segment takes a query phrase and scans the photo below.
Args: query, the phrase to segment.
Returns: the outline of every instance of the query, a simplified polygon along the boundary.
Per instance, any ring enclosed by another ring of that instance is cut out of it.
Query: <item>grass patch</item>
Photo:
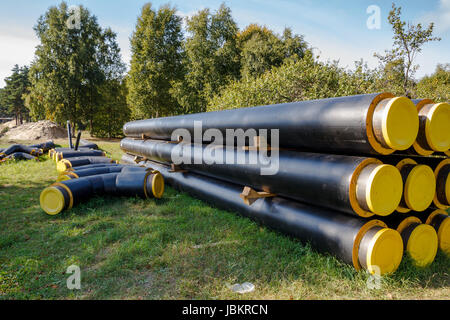
[[[366,282],[369,276],[364,272],[359,272],[329,255],[320,254],[295,240],[272,231],[236,214],[217,209],[168,187],[162,200],[145,200],[133,198],[96,197],[57,217],[49,217],[39,207],[39,195],[42,189],[55,181],[57,174],[54,163],[44,157],[42,162],[22,161],[0,165],[0,299],[393,299],[446,299],[450,298],[449,259],[440,252],[431,267],[417,270],[406,257],[395,274],[382,278],[381,289],[367,289]],[[68,290],[66,268],[74,263],[81,267],[81,290]],[[228,288],[234,283],[253,282],[255,291],[242,295],[234,293]],[[121,153],[117,142],[95,142],[115,159],[120,159]]]

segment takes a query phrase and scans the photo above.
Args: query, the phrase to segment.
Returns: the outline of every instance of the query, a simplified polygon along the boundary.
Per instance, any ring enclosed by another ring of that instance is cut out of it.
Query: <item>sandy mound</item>
[[[43,121],[25,123],[21,125],[12,127],[6,132],[2,138],[5,138],[13,140],[32,140],[47,139],[51,139],[66,138],[67,134],[66,130],[55,123],[51,121],[47,120],[41,120]]]

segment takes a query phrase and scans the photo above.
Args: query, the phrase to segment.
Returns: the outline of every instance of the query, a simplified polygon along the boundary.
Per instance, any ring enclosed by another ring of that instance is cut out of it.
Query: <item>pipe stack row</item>
[[[133,121],[125,124],[123,130],[126,137],[121,142],[121,149],[127,153],[121,161],[148,166],[161,172],[169,185],[225,209],[237,212],[270,227],[309,243],[318,250],[332,254],[359,269],[381,274],[394,272],[398,268],[404,252],[408,252],[417,266],[428,266],[434,259],[438,246],[449,254],[450,222],[444,210],[449,206],[449,189],[450,105],[429,100],[411,100],[405,97],[396,97],[389,93],[379,93],[290,103]]]
[[[34,160],[38,161],[40,156],[51,149],[55,147],[53,141],[48,141],[46,142],[37,144],[29,145],[17,144],[13,144],[6,148],[0,148],[0,163],[5,163],[9,161],[16,160]]]
[[[56,161],[56,169],[59,175],[55,182],[41,192],[40,197],[40,205],[44,212],[52,216],[57,215],[95,196],[123,196],[140,197],[145,199],[152,198],[162,198],[164,191],[164,178],[158,171],[142,166],[119,165],[116,160],[106,157],[106,153],[98,149],[97,145],[81,139],[81,131],[77,134],[75,146],[72,142],[72,135],[69,121],[67,125],[69,148],[54,148],[49,151],[49,156]]]

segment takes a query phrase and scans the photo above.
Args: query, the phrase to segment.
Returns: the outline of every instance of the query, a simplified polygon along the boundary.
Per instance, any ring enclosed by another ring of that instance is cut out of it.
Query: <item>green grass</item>
[[[53,217],[46,215],[39,207],[39,195],[42,189],[55,181],[57,175],[54,162],[43,158],[43,162],[23,161],[0,166],[0,299],[446,299],[450,298],[449,258],[439,252],[435,261],[429,268],[415,269],[406,256],[396,274],[383,277],[381,289],[367,289],[366,282],[369,276],[363,271],[359,272],[329,255],[320,254],[295,240],[272,231],[236,214],[211,207],[200,201],[167,187],[163,200],[145,200],[134,198],[97,197],[72,209],[61,216]],[[69,290],[66,286],[66,268],[73,263],[81,267],[81,290]],[[243,295],[234,293],[228,288],[234,283],[252,282],[255,286],[255,291]],[[120,159],[121,153],[117,142],[96,142],[115,159]],[[7,143],[0,140],[0,147]]]

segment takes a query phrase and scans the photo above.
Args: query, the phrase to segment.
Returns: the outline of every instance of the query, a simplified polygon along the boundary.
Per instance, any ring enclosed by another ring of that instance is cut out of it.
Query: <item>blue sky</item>
[[[189,16],[204,8],[211,8],[214,12],[223,1],[231,8],[233,17],[241,29],[251,23],[264,25],[279,33],[286,27],[291,27],[295,33],[302,34],[322,60],[339,60],[342,67],[353,67],[355,61],[363,58],[372,67],[377,66],[377,60],[372,56],[376,52],[381,53],[392,46],[392,31],[386,20],[392,1],[358,0],[351,1],[339,0],[226,0],[207,0],[171,1],[152,1],[155,8],[168,2],[177,8],[181,16]],[[50,6],[59,4],[59,1],[43,0],[36,1],[28,0],[18,0],[10,1],[0,0],[0,88],[4,85],[3,79],[8,76],[14,64],[25,65],[33,61],[34,49],[38,42],[32,29],[40,15],[44,13]],[[432,21],[436,24],[436,34],[443,39],[439,42],[427,44],[416,61],[421,66],[417,74],[418,78],[433,72],[437,63],[450,63],[450,0],[430,0],[426,1],[404,0],[394,2],[403,8],[402,18],[413,23],[427,24]],[[92,14],[96,15],[101,26],[110,26],[117,34],[124,62],[129,63],[130,58],[129,41],[142,5],[149,1],[127,0],[114,1],[110,0],[80,0],[66,2],[70,5],[81,4],[88,8]],[[366,23],[370,15],[366,11],[371,4],[380,7],[381,21],[380,29],[368,29]]]

